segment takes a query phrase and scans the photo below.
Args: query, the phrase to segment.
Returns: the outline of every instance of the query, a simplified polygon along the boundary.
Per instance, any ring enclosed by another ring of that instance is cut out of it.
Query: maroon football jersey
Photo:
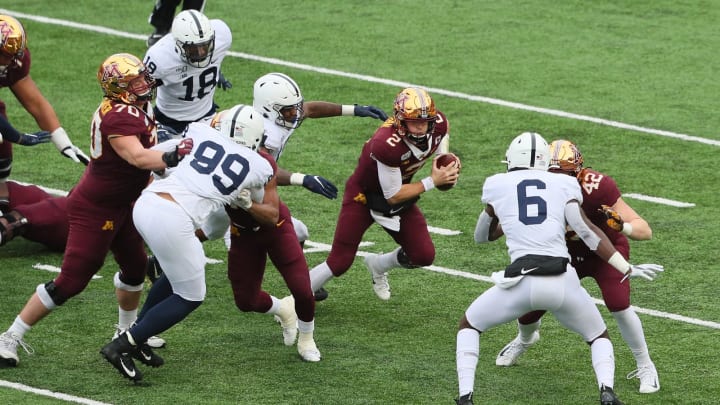
[[[104,99],[94,114],[91,126],[91,145],[92,159],[86,171],[74,191],[84,196],[87,200],[107,206],[124,206],[137,199],[142,191],[148,184],[150,177],[150,171],[137,168],[126,161],[115,152],[110,143],[109,138],[124,136],[136,136],[145,148],[149,148],[157,144],[157,136],[155,123],[148,103],[144,108]]]
[[[364,145],[356,167],[348,182],[358,184],[363,191],[383,194],[377,173],[377,160],[388,166],[400,168],[403,184],[410,183],[414,174],[421,169],[429,158],[431,158],[448,132],[449,124],[444,114],[438,111],[438,117],[432,134],[428,142],[430,149],[417,156],[401,136],[397,134],[393,125],[393,120],[386,121]]]
[[[8,67],[4,72],[0,72],[0,88],[5,87],[9,87],[16,83],[16,82],[29,75],[31,60],[30,51],[26,48],[19,64],[14,64]]]
[[[628,246],[627,238],[621,233],[614,230],[607,225],[605,216],[600,210],[602,205],[612,206],[621,197],[621,193],[617,186],[616,182],[611,177],[597,171],[585,167],[578,176],[583,196],[582,208],[588,218],[606,234],[614,246]],[[567,242],[571,257],[584,256],[590,254],[594,254],[579,240],[571,240]]]

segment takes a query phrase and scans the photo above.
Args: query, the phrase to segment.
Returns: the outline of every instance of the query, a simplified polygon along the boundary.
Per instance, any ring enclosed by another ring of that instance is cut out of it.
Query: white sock
[[[638,367],[652,365],[641,321],[635,311],[628,307],[625,311],[611,312],[617,323],[622,336],[625,341],[631,350],[636,361]]]
[[[323,287],[326,282],[330,280],[333,276],[332,272],[326,262],[323,262],[313,268],[310,272],[311,287],[312,291],[316,291]]]
[[[526,344],[530,342],[532,336],[535,331],[539,330],[541,322],[539,319],[537,322],[529,324],[520,324],[518,321],[518,326],[519,334],[518,336],[521,342]]]
[[[274,315],[278,313],[280,306],[280,301],[281,300],[276,297],[271,295],[272,305],[270,309],[265,313],[269,314]]]
[[[479,356],[479,333],[476,329],[466,328],[458,331],[456,341],[456,365],[459,387],[459,395],[463,396],[473,391],[474,387],[475,374]]]
[[[298,331],[301,333],[312,333],[314,330],[314,320],[309,322],[303,321],[298,319]]]
[[[614,376],[615,368],[613,346],[610,340],[606,338],[597,338],[592,344],[590,348],[593,368],[595,372],[599,389],[604,385],[611,388],[614,386]]]
[[[385,272],[393,268],[401,266],[397,258],[398,253],[402,247],[399,247],[391,252],[379,255],[376,260],[378,265],[379,265],[383,272]]]
[[[20,339],[23,339],[25,334],[33,327],[29,325],[22,320],[18,314],[15,319],[13,323],[7,331],[15,335]]]
[[[132,324],[137,318],[137,314],[138,310],[136,309],[128,311],[122,309],[122,308],[118,307],[118,329],[125,330],[129,329]]]

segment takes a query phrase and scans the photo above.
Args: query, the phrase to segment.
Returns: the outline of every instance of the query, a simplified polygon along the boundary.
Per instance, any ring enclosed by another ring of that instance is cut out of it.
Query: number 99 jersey
[[[196,227],[200,227],[210,214],[232,203],[242,189],[249,189],[256,195],[264,190],[264,186],[274,174],[271,164],[256,152],[225,137],[218,131],[203,123],[190,123],[185,138],[193,138],[193,149],[167,177],[153,181],[145,190],[151,192],[162,192],[170,194],[192,219]]]

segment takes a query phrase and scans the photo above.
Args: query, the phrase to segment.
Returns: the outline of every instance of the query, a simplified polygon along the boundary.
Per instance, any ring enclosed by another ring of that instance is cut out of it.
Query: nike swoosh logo
[[[123,358],[120,358],[120,362],[121,366],[126,374],[127,375],[131,378],[135,377],[136,373],[136,370],[132,369],[133,370],[128,369],[123,360]]]
[[[277,226],[278,228],[282,226],[284,224],[285,220],[284,218],[283,220],[282,220],[276,224],[276,228]]]
[[[142,351],[140,351],[141,356],[147,361],[150,361],[151,360],[151,356]]]
[[[521,275],[525,275],[533,271],[538,269],[540,267],[535,267],[526,270],[525,268],[522,268],[520,272]]]

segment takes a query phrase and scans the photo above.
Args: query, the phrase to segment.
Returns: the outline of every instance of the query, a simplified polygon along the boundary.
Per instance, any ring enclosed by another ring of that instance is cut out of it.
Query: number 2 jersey
[[[155,180],[147,188],[148,192],[162,192],[170,194],[174,199],[192,219],[196,227],[200,227],[209,215],[233,203],[242,189],[250,189],[256,195],[264,190],[264,186],[274,174],[273,169],[269,162],[256,152],[225,137],[218,131],[203,123],[190,123],[185,138],[193,138],[193,149],[167,177]]]
[[[209,65],[202,68],[195,67],[186,63],[175,49],[175,40],[172,35],[167,35],[162,38],[154,45],[148,49],[143,62],[147,67],[148,71],[156,80],[160,80],[163,84],[157,89],[156,108],[166,116],[177,121],[196,121],[211,114],[214,110],[213,99],[219,77],[221,64],[232,43],[232,34],[227,24],[220,20],[214,19],[209,21],[215,32],[215,48]]]
[[[484,181],[481,201],[492,206],[506,237],[506,243],[511,262],[529,254],[570,258],[565,239],[566,222],[565,217],[565,205],[572,200],[577,200],[578,204],[582,204],[583,198],[578,181],[570,176],[538,170],[516,170],[494,175]]]

